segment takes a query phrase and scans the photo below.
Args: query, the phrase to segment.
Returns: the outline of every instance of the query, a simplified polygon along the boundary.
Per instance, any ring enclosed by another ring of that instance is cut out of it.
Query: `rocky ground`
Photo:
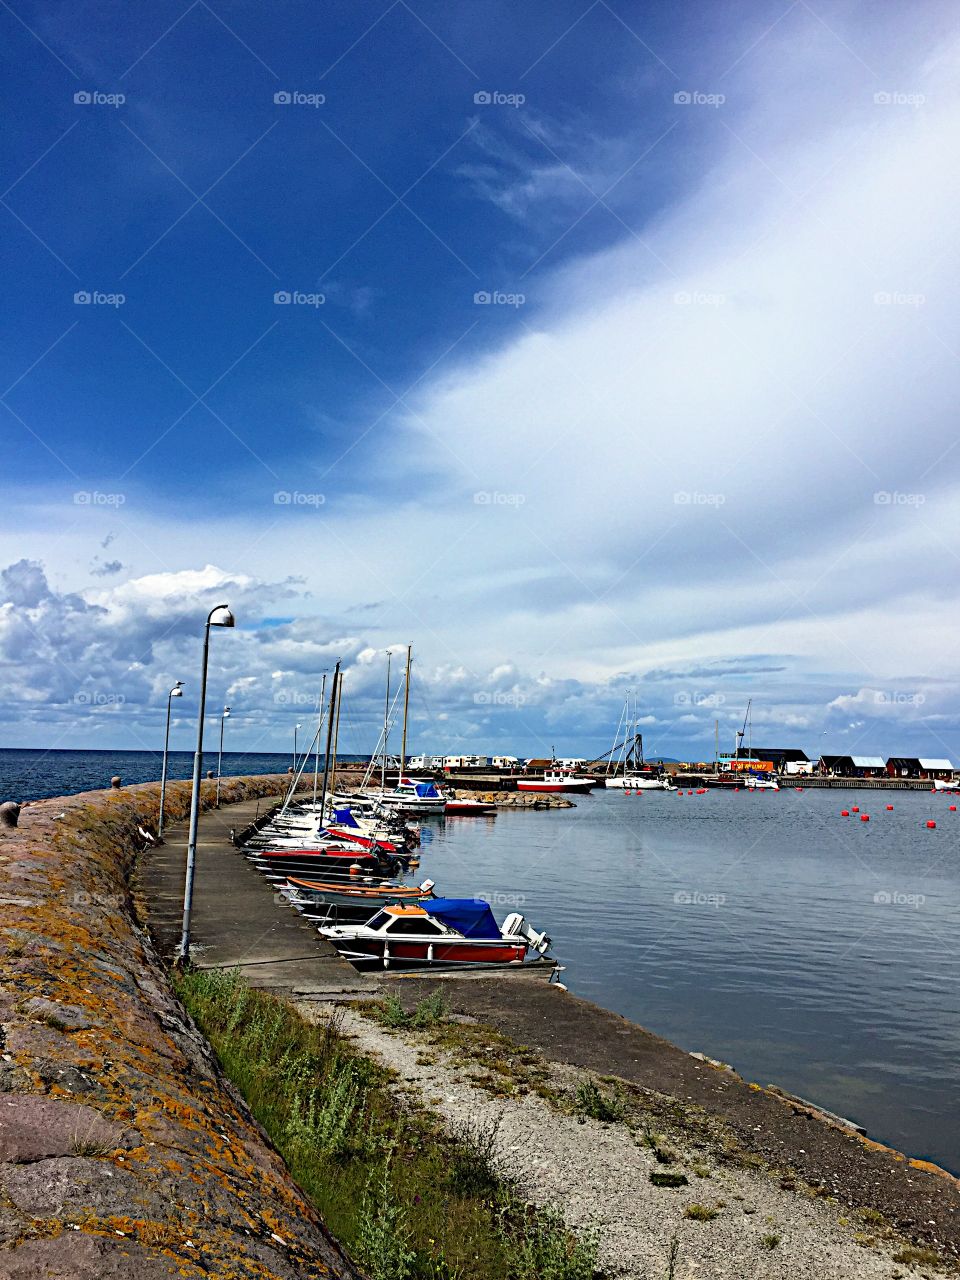
[[[854,1212],[732,1149],[722,1127],[689,1123],[664,1094],[638,1103],[623,1084],[525,1052],[511,1054],[497,1033],[460,1038],[455,1031],[474,1022],[467,1015],[454,1018],[454,1031],[391,1030],[356,1009],[347,1013],[344,1029],[360,1049],[397,1072],[398,1086],[418,1105],[440,1114],[458,1135],[492,1135],[489,1152],[496,1171],[519,1180],[531,1202],[560,1208],[569,1225],[581,1231],[600,1230],[603,1274],[623,1280],[657,1280],[670,1274],[677,1280],[795,1280],[799,1278],[873,1280],[934,1274],[935,1257],[915,1249],[877,1213]],[[592,1087],[623,1112],[614,1120],[601,1121],[577,1106],[577,1090]],[[679,1186],[654,1185],[665,1176]]]
[[[159,787],[152,785],[36,803],[24,809],[19,830],[2,833],[0,852],[0,1280],[203,1277],[225,1280],[285,1280],[356,1275],[230,1085],[174,995],[136,912],[129,881],[142,841],[138,829],[154,831]],[[222,786],[223,800],[276,793],[280,779],[231,780]],[[182,816],[190,787],[177,783],[168,790],[169,815]]]

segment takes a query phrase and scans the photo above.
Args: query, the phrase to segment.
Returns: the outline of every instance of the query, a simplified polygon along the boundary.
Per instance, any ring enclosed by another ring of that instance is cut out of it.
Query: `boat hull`
[[[361,938],[345,939],[329,938],[335,948],[358,968],[373,967],[418,967],[487,964],[491,965],[522,964],[528,948],[522,943],[452,939],[448,941],[426,941],[393,939],[385,946],[385,940],[378,938]]]

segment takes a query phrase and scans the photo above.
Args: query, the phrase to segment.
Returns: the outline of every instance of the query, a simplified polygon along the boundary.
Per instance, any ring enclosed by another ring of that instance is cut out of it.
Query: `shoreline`
[[[739,1077],[729,1069],[692,1055],[624,1018],[543,981],[518,981],[514,975],[482,974],[465,981],[428,974],[391,977],[384,981],[346,982],[338,965],[325,965],[324,982],[309,978],[314,959],[299,949],[310,930],[295,938],[298,973],[280,962],[270,968],[249,951],[253,935],[260,951],[273,949],[277,938],[302,921],[243,860],[230,841],[230,830],[240,813],[229,802],[244,796],[247,808],[284,785],[284,776],[227,780],[224,808],[203,813],[195,937],[204,947],[202,893],[209,895],[208,921],[217,923],[234,954],[206,955],[214,967],[230,968],[248,955],[247,980],[321,1013],[358,1000],[368,1006],[391,993],[407,1007],[440,990],[450,1009],[446,1034],[470,1025],[519,1061],[525,1053],[544,1063],[549,1072],[599,1080],[603,1087],[620,1091],[663,1129],[674,1125],[691,1151],[703,1142],[723,1164],[729,1158],[796,1197],[799,1225],[804,1203],[818,1201],[839,1231],[845,1231],[846,1208],[877,1228],[863,1248],[884,1253],[893,1238],[933,1251],[953,1262],[960,1258],[960,1184],[952,1174],[845,1128],[815,1106]],[[141,825],[154,830],[159,786],[148,783],[38,802],[25,809],[19,831],[5,833],[2,845],[28,848],[39,839],[53,848],[80,831],[80,846],[98,849],[96,865],[111,877],[129,855],[118,842]],[[115,895],[102,905],[86,877],[84,855],[76,852],[57,861],[58,888],[39,886],[40,893],[84,890],[83,911],[106,914],[114,921],[105,938],[138,926]],[[44,1000],[55,990],[58,1004],[82,1004],[62,944],[37,974]],[[177,782],[167,789],[171,804],[170,847],[175,845],[190,786]],[[254,878],[228,911],[220,902],[227,878],[232,881],[242,868]],[[138,858],[141,895],[152,868],[161,870],[160,851],[144,851]],[[139,908],[154,933],[157,898],[141,896]],[[182,864],[175,858],[167,865],[174,896],[182,886]],[[19,861],[0,863],[4,876],[23,876]],[[781,1261],[790,1263],[790,1237],[783,1235]],[[5,908],[15,928],[24,908]],[[578,1174],[573,1171],[568,1191],[576,1201]],[[594,1131],[588,1124],[579,1131],[585,1145]],[[882,1273],[848,1268],[845,1274],[865,1276]],[[213,785],[203,785],[205,804],[212,799]],[[706,1241],[715,1226],[701,1223]],[[655,1187],[658,1204],[668,1189]],[[733,1277],[742,1273],[722,1270],[713,1274]],[[504,1115],[515,1103],[503,1098]],[[85,1043],[96,1046],[96,1031]],[[43,856],[50,875],[50,853]],[[113,963],[106,954],[97,964]]]

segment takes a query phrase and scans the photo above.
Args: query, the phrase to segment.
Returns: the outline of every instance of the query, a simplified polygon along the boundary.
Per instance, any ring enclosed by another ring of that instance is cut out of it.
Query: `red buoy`
[[[859,813],[859,806],[853,806],[852,808],[852,812],[855,813]]]
[[[957,806],[955,805],[950,805],[949,807],[950,811],[955,811],[957,810]]]
[[[886,804],[886,810],[888,811],[892,811],[894,807],[892,804],[888,804],[887,806]]]
[[[933,820],[928,820],[926,823],[926,827],[929,829],[936,829],[936,822]]]
[[[841,816],[845,817],[850,816],[849,810],[845,809],[841,811]]]
[[[870,819],[868,814],[861,814],[859,819],[863,822],[869,822]]]

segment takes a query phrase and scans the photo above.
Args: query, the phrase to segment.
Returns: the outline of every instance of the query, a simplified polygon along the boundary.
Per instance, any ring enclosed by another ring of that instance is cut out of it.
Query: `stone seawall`
[[[34,803],[24,808],[18,829],[0,835],[0,1280],[46,1277],[216,1277],[221,1280],[357,1276],[288,1173],[183,1011],[150,942],[131,889],[132,877],[144,841],[137,828],[155,832],[159,795],[157,783]],[[279,795],[287,780],[283,776],[224,780],[221,802]],[[167,790],[167,820],[183,818],[189,803],[190,784],[174,782]],[[211,802],[214,786],[204,784],[204,801]]]

